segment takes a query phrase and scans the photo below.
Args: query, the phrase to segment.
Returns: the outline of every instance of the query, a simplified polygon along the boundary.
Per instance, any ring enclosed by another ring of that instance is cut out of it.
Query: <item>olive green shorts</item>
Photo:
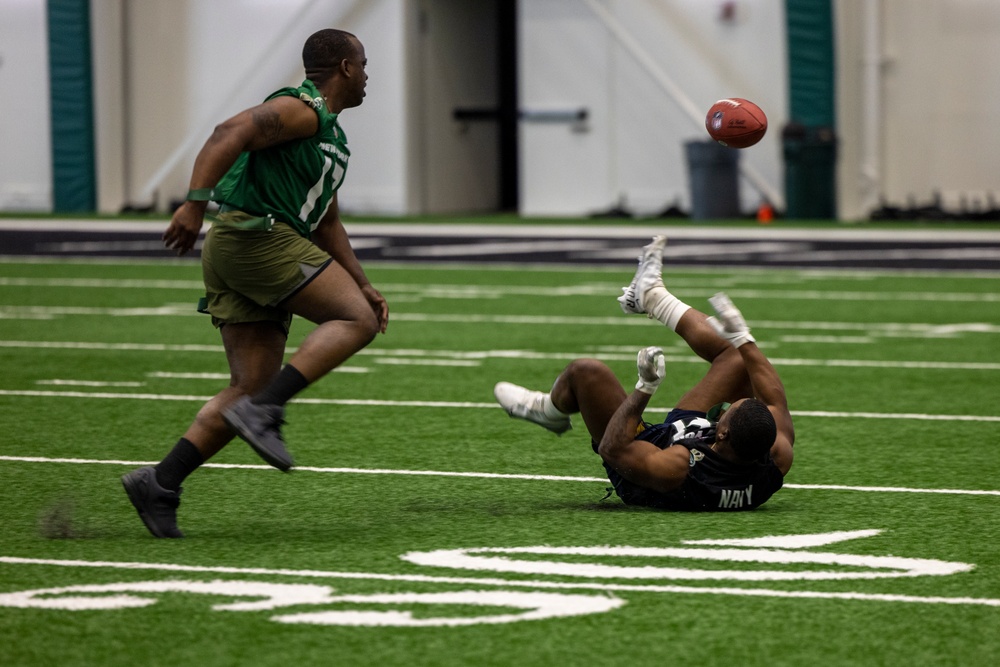
[[[303,288],[333,260],[328,254],[284,223],[277,222],[268,230],[239,228],[231,225],[252,218],[242,212],[234,211],[216,215],[204,241],[201,258],[206,294],[205,312],[212,315],[213,324],[217,327],[230,323],[273,321],[282,325],[287,333],[293,315],[279,305]]]

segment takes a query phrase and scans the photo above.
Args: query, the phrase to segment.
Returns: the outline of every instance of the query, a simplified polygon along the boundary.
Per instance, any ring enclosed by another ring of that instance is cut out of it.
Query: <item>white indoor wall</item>
[[[618,57],[620,87],[618,120],[622,177],[630,186],[630,199],[638,210],[662,210],[665,195],[689,205],[686,164],[677,146],[688,140],[708,140],[704,126],[704,113],[718,98],[741,97],[755,101],[769,117],[769,132],[759,144],[740,153],[740,159],[753,165],[773,190],[782,191],[780,128],[786,116],[787,98],[783,3],[765,0],[739,2],[732,23],[719,20],[719,3],[707,3],[702,0],[681,0],[673,2],[650,1],[633,3],[619,1],[618,6],[629,8],[629,13],[622,12],[621,21],[700,110],[697,120],[684,116],[674,103],[629,56]],[[743,210],[755,211],[763,196],[745,179],[740,183]],[[740,54],[752,54],[753,67],[745,67]],[[657,151],[655,146],[670,146],[669,151]]]
[[[420,209],[418,132],[421,77],[411,44],[419,23],[411,0],[91,0],[93,36],[99,207],[113,213],[126,203],[164,205],[184,194],[195,153],[218,121],[260,101],[268,92],[301,79],[299,52],[304,37],[317,27],[335,25],[356,32],[367,46],[370,80],[365,105],[345,112],[343,122],[354,155],[340,202],[346,211],[382,214],[414,213]],[[865,219],[882,195],[889,203],[927,202],[937,190],[953,208],[991,193],[1000,202],[1000,133],[992,131],[988,113],[1000,100],[1000,3],[996,0],[836,0],[839,213],[845,219]],[[584,126],[523,122],[521,126],[522,213],[576,215],[610,208],[620,200],[639,213],[654,212],[676,200],[689,207],[683,141],[704,137],[702,129],[611,34],[584,0],[520,0],[519,54],[521,107],[530,110],[587,107],[592,115]],[[770,131],[761,143],[740,154],[770,183],[783,190],[780,133],[787,111],[783,0],[736,0],[736,20],[728,24],[718,19],[721,0],[595,0],[700,110],[722,96],[741,95],[759,102],[769,115]],[[45,210],[51,207],[52,186],[45,0],[1,0],[0,5],[0,210]],[[869,16],[877,8],[875,94],[866,87],[873,83]],[[759,197],[745,178],[741,183],[744,206],[751,210]]]
[[[398,213],[406,211],[406,116],[398,112],[405,107],[405,3],[400,0],[171,0],[126,0],[95,0],[107,20],[95,23],[95,38],[106,51],[120,50],[124,67],[97,72],[97,87],[108,93],[119,89],[128,123],[116,122],[112,109],[99,116],[100,151],[102,206],[114,211],[123,203],[162,208],[185,195],[195,156],[217,123],[261,101],[274,90],[302,82],[301,47],[310,33],[325,27],[337,27],[355,33],[365,45],[370,79],[364,105],[344,112],[341,119],[353,155],[339,203],[344,211]],[[119,13],[124,17],[117,25],[113,19]]]
[[[926,202],[933,191],[941,191],[947,205],[957,206],[963,194],[975,196],[991,191],[1000,202],[1000,136],[988,110],[1000,107],[1000,2],[994,0],[885,0],[890,20],[884,22],[885,50],[890,59],[884,77],[885,141],[884,195],[890,200],[903,204],[910,195]]]
[[[997,167],[1000,150],[1000,133],[993,130],[988,110],[1000,106],[1000,3],[995,0],[837,0],[838,70],[837,88],[840,159],[838,167],[840,216],[846,219],[864,219],[880,205],[879,194],[888,204],[905,206],[929,204],[935,193],[941,193],[943,207],[954,212],[977,201],[985,206],[990,193],[996,206],[1000,201],[1000,171]],[[868,77],[873,77],[877,87],[871,91]]]
[[[522,120],[519,127],[519,170],[520,214],[532,216],[583,214],[609,206],[616,197],[611,131],[613,124],[609,118],[614,108],[607,85],[611,82],[610,37],[584,5],[572,0],[520,0],[518,7],[519,34],[518,53],[519,108],[526,113],[569,111],[582,108],[589,112],[586,122],[578,124]]]
[[[50,109],[46,13],[46,0],[3,0],[0,4],[0,210],[46,211],[52,207],[52,166],[49,124]]]
[[[701,0],[597,0],[598,10],[605,10],[621,32],[612,31],[588,3],[577,0],[520,0],[520,107],[530,111],[587,107],[589,120],[583,125],[525,121],[521,125],[521,212],[526,215],[584,215],[623,203],[627,209],[640,214],[657,213],[675,202],[690,210],[689,184],[683,146],[686,141],[707,139],[703,115],[716,99],[741,96],[757,102],[768,114],[770,130],[760,144],[739,154],[771,188],[781,192],[782,167],[780,133],[787,112],[787,74],[783,2],[772,0],[737,1],[733,21],[720,20],[720,3]],[[741,196],[744,209],[754,211],[763,197],[748,180],[741,179]],[[664,78],[682,92],[674,98],[663,83]]]

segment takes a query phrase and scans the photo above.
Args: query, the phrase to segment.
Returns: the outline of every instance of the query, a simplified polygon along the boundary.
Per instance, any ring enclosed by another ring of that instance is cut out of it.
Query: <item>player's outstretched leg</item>
[[[507,382],[498,382],[494,388],[494,395],[497,401],[511,417],[523,419],[539,425],[557,434],[562,434],[572,428],[570,416],[560,411],[554,406],[548,393],[529,390],[524,387]]]
[[[640,255],[638,268],[631,283],[626,287],[622,288],[623,294],[618,300],[623,311],[628,314],[635,313],[644,313],[675,331],[682,316],[691,308],[678,299],[667,290],[662,279],[662,254],[667,241],[666,236],[661,235],[653,238],[652,242],[644,247]]]
[[[180,489],[173,491],[163,488],[157,481],[153,466],[139,468],[123,476],[121,480],[128,497],[151,534],[159,538],[180,538],[185,537],[176,525],[176,512],[180,502]]]
[[[668,237],[661,235],[654,237],[650,243],[644,246],[638,259],[639,265],[631,283],[627,286],[622,288],[623,295],[617,298],[623,311],[627,314],[641,314],[649,312],[645,309],[645,294],[655,287],[665,288],[662,281],[662,256]]]

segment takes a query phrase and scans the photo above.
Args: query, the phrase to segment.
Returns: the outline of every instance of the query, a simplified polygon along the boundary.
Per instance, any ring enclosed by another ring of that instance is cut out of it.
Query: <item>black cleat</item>
[[[176,512],[180,502],[180,489],[175,492],[162,487],[157,483],[154,467],[148,466],[140,468],[122,476],[121,480],[128,497],[151,534],[158,538],[183,538],[184,536],[177,526],[176,519]]]
[[[284,407],[267,403],[260,405],[252,403],[249,397],[243,396],[222,412],[222,416],[227,425],[234,430],[239,437],[246,441],[263,460],[272,466],[286,472],[293,466],[293,460],[286,447],[281,435],[280,427],[284,422]]]

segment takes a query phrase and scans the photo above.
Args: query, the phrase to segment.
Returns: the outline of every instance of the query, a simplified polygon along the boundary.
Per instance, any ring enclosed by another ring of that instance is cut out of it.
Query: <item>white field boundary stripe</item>
[[[536,481],[610,483],[606,477],[595,477],[501,473],[445,471],[347,468],[298,466],[293,469],[297,471],[331,474],[383,475],[419,476]],[[948,489],[866,486],[801,484],[783,484],[784,489],[848,491],[876,493],[901,493],[980,496],[1000,496],[1000,490]],[[28,463],[91,465],[109,465],[133,467],[156,465],[156,461],[137,461],[0,455],[0,461]],[[204,463],[201,468],[244,470],[272,470],[271,466],[260,464],[234,464]]]
[[[851,412],[791,410],[791,415],[798,417],[841,418],[868,419],[893,419],[935,421],[988,422],[1000,422],[1000,416],[976,415],[949,415],[914,413]]]
[[[665,233],[672,238],[704,238],[712,235],[698,227],[642,225],[508,224],[493,222],[397,222],[388,220],[380,222],[345,222],[351,236],[458,237],[564,238],[569,239],[635,238],[646,242],[657,233]],[[858,241],[962,242],[967,241],[1000,242],[1000,232],[986,229],[877,229],[842,226],[826,229],[799,227],[748,227],[744,225],[720,225],[727,239],[776,239]],[[170,220],[124,219],[102,220],[79,218],[40,219],[36,218],[8,218],[0,221],[0,230],[21,231],[49,230],[54,231],[149,232],[160,234]]]
[[[810,279],[838,278],[866,281],[876,277],[969,278],[988,280],[1000,280],[1000,272],[987,269],[974,270],[901,268],[897,267],[850,268],[803,266],[786,266],[779,267],[744,266],[739,268],[738,275],[729,269],[712,266],[671,266],[671,274],[681,277],[688,275],[706,275],[730,284],[742,276],[769,277],[776,273]],[[428,262],[420,262],[419,268],[434,271],[459,272],[471,271],[484,272],[522,273],[526,270],[558,274],[599,273],[620,274],[634,269],[634,265],[624,270],[621,264],[575,262],[571,263],[525,262],[492,263],[486,266],[472,262]],[[200,260],[196,257],[161,256],[157,258],[119,257],[93,257],[50,255],[0,255],[0,264],[29,265],[44,265],[51,264],[93,266],[195,266]],[[415,268],[413,262],[384,260],[368,260],[371,264],[383,270],[413,272]],[[707,279],[699,282],[699,287],[709,283]],[[653,232],[644,237],[647,243]]]
[[[825,300],[854,302],[858,301],[981,302],[1000,302],[1000,294],[993,292],[893,292],[822,290],[753,289],[730,287],[725,290],[732,299],[769,299],[814,301]],[[586,284],[555,287],[549,286],[471,285],[385,283],[378,287],[387,294],[400,293],[423,295],[427,297],[472,299],[520,296],[540,296],[548,298],[559,296],[591,296],[607,298],[622,288],[605,284]],[[710,297],[718,292],[718,288],[685,288],[678,291],[685,300]]]
[[[756,328],[831,331],[858,331],[867,333],[897,336],[901,335],[946,336],[962,333],[1000,333],[1000,325],[981,322],[956,322],[944,324],[913,323],[815,322],[791,321],[753,321]],[[392,316],[395,321],[426,322],[553,325],[558,326],[659,326],[646,318],[612,316],[604,317],[573,316],[501,315],[464,313],[460,314],[397,313]]]
[[[889,336],[948,337],[964,333],[978,333],[993,334],[1000,333],[1000,325],[981,322],[956,322],[944,324],[915,323],[813,322],[787,321],[755,321],[754,326],[758,328],[833,331],[856,331]],[[393,321],[468,324],[472,323],[568,326],[656,326],[645,318],[577,316],[500,315],[464,313],[460,314],[393,313]],[[160,307],[122,308],[51,306],[0,306],[0,318],[52,319],[59,316],[168,317],[202,316],[188,304],[169,304]]]
[[[114,569],[136,571],[190,572],[197,573],[275,576],[303,578],[369,580],[420,583],[573,590],[593,590],[611,592],[630,592],[744,596],[801,599],[855,600],[929,604],[970,605],[1000,607],[1000,599],[961,597],[920,596],[847,592],[794,591],[755,588],[723,587],[701,587],[670,585],[646,585],[580,582],[557,582],[493,578],[433,576],[334,571],[185,565],[165,563],[122,562],[42,559],[0,556],[0,563],[12,565],[33,565],[63,567]]]
[[[378,287],[387,294],[399,293],[414,294],[443,298],[495,298],[507,296],[543,296],[547,298],[558,296],[607,296],[620,288],[597,284],[557,287],[545,286],[477,285],[384,283]],[[729,288],[726,294],[735,299],[828,300],[841,301],[1000,302],[1000,294],[967,292],[891,292],[804,290],[772,290]],[[0,286],[17,287],[50,287],[116,289],[159,289],[204,291],[203,282],[194,280],[63,278],[0,277]],[[682,296],[686,299],[712,296],[717,289],[684,289]]]
[[[37,278],[3,277],[0,281],[0,286],[60,287],[79,288],[128,289],[147,289],[204,290],[204,282],[195,280],[134,279],[130,280],[110,279],[58,278]]]
[[[498,473],[447,471],[342,468],[332,467],[297,466],[293,469],[297,471],[332,474],[386,475],[442,477],[536,481],[576,482],[598,482],[609,483],[607,478],[592,477]],[[0,461],[31,463],[89,465],[111,465],[133,467],[156,465],[155,461],[98,460],[90,459],[37,457],[0,455]],[[206,468],[242,470],[272,470],[272,466],[260,464],[235,464],[205,463],[199,467]]]
[[[291,401],[296,404],[319,405],[336,405],[360,407],[399,407],[483,409],[501,409],[497,403],[442,401],[406,401],[375,399],[343,399],[297,398]],[[120,399],[144,400],[207,402],[212,396],[162,394],[146,394],[101,392],[30,390],[0,390],[0,396],[56,398]],[[791,415],[803,417],[879,419],[894,419],[955,422],[1000,422],[1000,416],[980,415],[944,415],[938,414],[818,411],[806,411],[792,410]],[[671,408],[658,408],[646,408],[649,413],[668,413]]]
[[[991,293],[933,292],[880,292],[858,291],[792,290],[768,290],[731,288],[726,291],[732,298],[755,299],[865,301],[934,301],[993,302],[1000,301],[1000,294]],[[559,287],[543,286],[476,285],[428,284],[424,285],[387,283],[379,286],[386,293],[412,293],[443,297],[482,298],[509,296],[606,296],[611,288],[606,285],[580,285]],[[0,286],[62,287],[75,288],[138,289],[204,290],[203,283],[193,280],[179,280],[51,278],[0,277]],[[715,290],[685,289],[684,298],[705,297],[713,295]]]
[[[476,351],[405,349],[362,349],[355,356],[461,359],[471,360],[494,359],[552,360],[571,361],[578,358],[594,356],[593,352],[544,353],[527,350],[488,350]],[[771,357],[770,361],[776,366],[846,367],[957,370],[1000,370],[1000,362],[944,362],[903,360],[895,361],[845,359],[810,359]],[[122,343],[0,340],[0,348],[89,350],[157,352],[168,351],[221,353],[225,351],[222,345],[188,344]],[[705,364],[703,360],[693,355],[668,355],[665,360],[670,363],[690,363]],[[607,361],[634,361],[634,353],[626,354],[603,353],[600,358]],[[297,349],[291,346],[285,351],[292,353]]]
[[[296,404],[321,405],[335,405],[365,407],[411,407],[489,409],[501,409],[500,404],[489,402],[424,401],[406,401],[375,399],[343,399],[295,398],[292,402]],[[69,391],[27,390],[0,390],[0,396],[113,399],[208,402],[212,396]],[[1000,416],[978,415],[950,415],[911,413],[808,411],[791,410],[792,416],[832,418],[895,419],[958,422],[1000,422]],[[668,413],[671,408],[647,408],[645,412],[658,413]]]

